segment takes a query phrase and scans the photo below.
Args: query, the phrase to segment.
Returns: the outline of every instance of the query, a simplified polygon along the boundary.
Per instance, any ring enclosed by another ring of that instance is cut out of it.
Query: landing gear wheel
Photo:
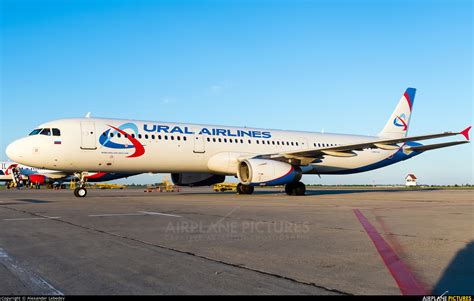
[[[254,187],[249,185],[245,185],[240,183],[237,186],[237,193],[240,194],[252,194],[254,191]]]
[[[81,198],[86,196],[87,194],[87,190],[85,188],[81,187],[74,189],[74,195],[77,197],[81,197]]]
[[[306,188],[304,183],[300,182],[295,182],[297,183],[289,183],[285,185],[285,193],[288,195],[298,196],[305,195]]]
[[[285,185],[285,193],[288,195],[292,195],[292,194],[294,187],[294,183],[289,183]]]

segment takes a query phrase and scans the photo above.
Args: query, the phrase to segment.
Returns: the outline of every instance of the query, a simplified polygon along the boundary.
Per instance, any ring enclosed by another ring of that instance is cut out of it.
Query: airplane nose
[[[19,142],[18,141],[14,141],[7,146],[6,150],[6,154],[10,160],[15,161],[13,162],[18,162],[21,156],[21,150],[19,146]]]

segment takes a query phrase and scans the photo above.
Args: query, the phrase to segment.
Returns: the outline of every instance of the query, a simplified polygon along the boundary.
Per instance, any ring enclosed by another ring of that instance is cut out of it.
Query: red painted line
[[[358,209],[353,209],[356,216],[372,241],[383,260],[385,265],[392,275],[403,295],[427,295],[428,293],[414,276],[408,267],[407,267],[390,246],[364,216]]]

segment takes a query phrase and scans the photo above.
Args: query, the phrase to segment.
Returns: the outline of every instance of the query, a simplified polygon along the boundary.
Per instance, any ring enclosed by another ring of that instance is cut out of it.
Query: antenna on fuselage
[[[88,112],[85,116],[85,118],[90,118],[91,114],[91,112]]]

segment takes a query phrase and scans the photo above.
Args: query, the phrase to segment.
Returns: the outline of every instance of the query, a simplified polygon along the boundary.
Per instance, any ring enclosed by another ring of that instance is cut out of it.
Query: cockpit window
[[[52,131],[53,136],[60,136],[61,134],[60,135],[60,130],[56,128],[53,128]]]
[[[51,136],[51,129],[47,128],[44,128],[40,133],[40,135],[44,135]]]
[[[36,135],[40,133],[42,129],[35,129],[28,135]]]

